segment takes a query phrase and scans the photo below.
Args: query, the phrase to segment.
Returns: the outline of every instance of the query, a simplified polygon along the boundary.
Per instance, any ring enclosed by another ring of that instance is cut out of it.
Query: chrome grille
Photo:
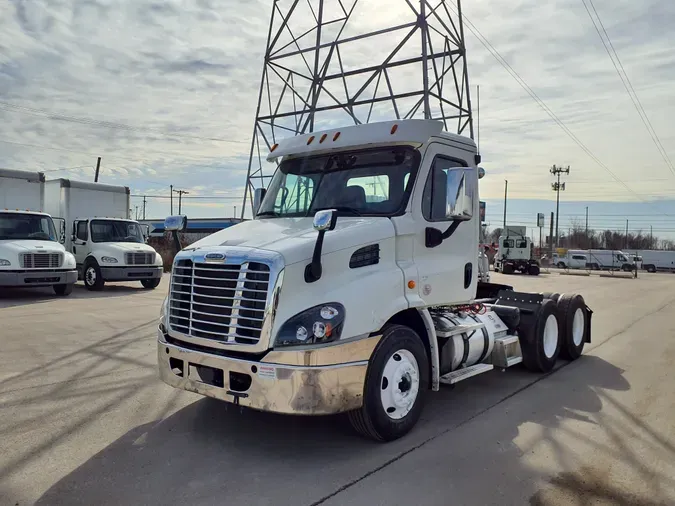
[[[224,343],[256,344],[260,339],[264,318],[270,274],[270,269],[268,265],[256,262],[250,262],[234,265],[229,264],[195,263],[191,260],[179,260],[174,263],[170,291],[169,322],[171,329],[190,336],[217,341]]]
[[[21,268],[39,268],[43,269],[50,268],[60,268],[62,261],[62,254],[58,253],[24,253],[20,255],[20,264]]]
[[[125,260],[127,265],[145,265],[154,264],[155,257],[154,259],[155,254],[151,252],[150,253],[142,252],[133,252],[125,254]]]

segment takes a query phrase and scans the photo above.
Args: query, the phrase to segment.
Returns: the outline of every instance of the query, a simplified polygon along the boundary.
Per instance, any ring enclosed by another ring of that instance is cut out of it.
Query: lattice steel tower
[[[254,188],[266,186],[274,168],[264,161],[269,149],[279,139],[326,128],[400,118],[429,118],[442,120],[447,131],[473,136],[473,128],[460,0],[288,0],[274,0],[268,35],[241,216],[243,218],[247,204],[251,207]]]

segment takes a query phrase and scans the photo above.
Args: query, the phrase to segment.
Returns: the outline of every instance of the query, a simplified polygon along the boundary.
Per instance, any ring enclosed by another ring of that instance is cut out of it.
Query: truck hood
[[[30,240],[0,240],[0,250],[15,253],[17,254],[27,252],[65,252],[65,247],[57,241]]]
[[[249,220],[215,233],[192,244],[185,250],[191,250],[216,246],[234,246],[255,248],[278,252],[283,256],[286,266],[311,259],[318,233],[313,229],[313,217],[303,217],[301,218],[281,218]],[[335,229],[325,233],[322,253],[327,254],[340,250],[377,242],[394,236],[395,232],[392,222],[386,217],[350,217],[339,216]]]

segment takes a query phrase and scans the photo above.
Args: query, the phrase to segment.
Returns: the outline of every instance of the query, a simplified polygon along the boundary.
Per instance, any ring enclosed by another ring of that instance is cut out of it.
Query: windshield
[[[143,243],[144,239],[139,224],[133,222],[110,220],[93,220],[91,223],[91,238],[93,242],[130,242]]]
[[[57,236],[53,222],[49,216],[33,214],[0,213],[0,240],[40,240],[57,241]]]
[[[317,210],[335,208],[340,212],[361,216],[392,216],[403,212],[409,196],[420,159],[419,151],[411,147],[389,147],[321,155],[283,161],[274,175],[257,215],[261,217],[297,217],[312,216]]]

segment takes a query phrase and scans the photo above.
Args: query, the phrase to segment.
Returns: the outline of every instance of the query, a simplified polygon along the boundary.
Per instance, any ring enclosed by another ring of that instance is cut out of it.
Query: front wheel
[[[157,287],[160,283],[161,282],[161,278],[151,278],[149,279],[145,279],[141,280],[141,282],[142,286],[146,289],[153,289]]]
[[[99,265],[94,261],[90,261],[85,264],[84,269],[84,283],[87,289],[92,290],[101,290],[104,285],[104,281]]]
[[[56,295],[61,296],[66,296],[71,294],[73,290],[74,284],[70,283],[72,284],[63,284],[53,285],[53,290]]]
[[[379,441],[390,441],[400,438],[411,430],[418,420],[423,408],[423,401],[428,387],[429,369],[426,351],[421,339],[415,331],[403,325],[386,325],[382,338],[370,360],[364,387],[363,407],[348,413],[349,420],[354,429],[365,437]]]

